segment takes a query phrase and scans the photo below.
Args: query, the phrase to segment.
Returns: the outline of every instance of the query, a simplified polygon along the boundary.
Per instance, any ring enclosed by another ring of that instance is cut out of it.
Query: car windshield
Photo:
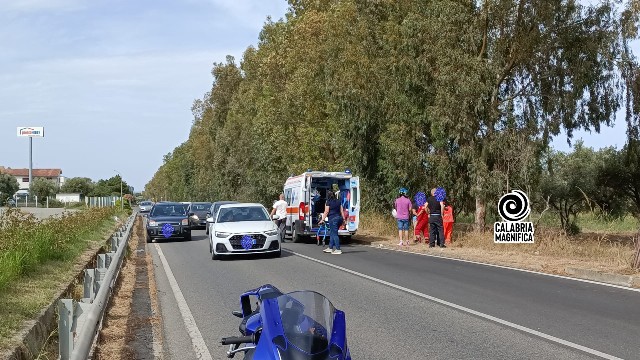
[[[151,202],[148,202],[144,201],[146,202],[141,202],[140,205],[145,206],[151,205]]]
[[[311,291],[298,291],[282,295],[277,298],[278,306],[285,337],[287,341],[301,351],[307,354],[318,354],[327,351],[333,330],[333,324],[335,313],[335,309],[331,302],[321,294]],[[281,357],[283,356],[286,351],[282,351]],[[281,358],[289,358],[289,356],[285,356]]]
[[[260,221],[269,221],[269,216],[264,207],[256,206],[249,206],[245,207],[233,207],[221,208],[218,213],[217,220],[218,223],[233,222]]]
[[[160,205],[156,205],[153,209],[150,216],[152,217],[159,216],[186,216],[186,205],[172,205],[162,204]]]
[[[191,211],[205,211],[212,205],[210,204],[202,203],[204,204],[192,204],[191,207]]]

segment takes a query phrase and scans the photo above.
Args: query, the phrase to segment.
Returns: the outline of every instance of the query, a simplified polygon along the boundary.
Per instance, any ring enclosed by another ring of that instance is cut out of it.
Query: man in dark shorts
[[[444,212],[444,201],[438,201],[435,196],[436,189],[435,188],[431,190],[431,196],[427,200],[427,204],[426,204],[429,215],[429,231],[430,229],[429,246],[430,248],[435,246],[436,238],[438,247],[445,248],[445,240],[443,226],[443,220],[442,216]]]

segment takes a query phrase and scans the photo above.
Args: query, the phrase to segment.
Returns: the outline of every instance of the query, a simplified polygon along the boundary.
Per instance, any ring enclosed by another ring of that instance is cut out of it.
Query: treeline
[[[261,31],[257,47],[248,47],[239,65],[232,57],[213,66],[213,89],[193,105],[194,120],[189,139],[164,157],[164,162],[145,189],[145,195],[156,199],[193,200],[235,199],[268,203],[274,199],[288,176],[310,169],[340,171],[349,168],[363,179],[365,208],[385,211],[401,185],[416,191],[442,185],[454,199],[459,211],[474,212],[478,226],[483,226],[497,199],[511,188],[527,189],[537,205],[558,206],[566,216],[567,229],[580,201],[606,206],[604,200],[596,200],[588,190],[559,179],[577,172],[562,167],[587,149],[568,154],[551,153],[547,148],[551,139],[565,130],[569,137],[577,129],[597,130],[612,123],[619,109],[625,108],[630,148],[637,149],[640,73],[628,43],[637,37],[638,1],[627,2],[624,8],[606,0],[588,5],[566,0],[471,1],[437,0],[419,1],[401,0],[291,0],[285,19],[276,22],[268,20]],[[573,194],[579,187],[587,196],[565,200],[563,186]],[[614,200],[604,208],[610,213],[629,210]],[[626,149],[614,156],[638,165]]]
[[[59,188],[53,181],[43,178],[34,178],[29,191],[38,198],[40,203],[46,203],[48,197],[52,197],[59,193],[78,193],[84,196],[97,196],[101,197],[105,196],[120,195],[121,191],[125,194],[131,194],[132,188],[122,179],[119,174],[108,179],[101,179],[95,182],[91,179],[86,177],[76,177],[67,179]],[[8,174],[4,174],[0,173],[0,206],[4,205],[19,189],[19,184],[16,178]]]

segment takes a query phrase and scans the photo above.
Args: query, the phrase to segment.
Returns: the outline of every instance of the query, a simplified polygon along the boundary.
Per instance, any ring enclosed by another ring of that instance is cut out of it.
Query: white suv
[[[210,252],[214,260],[219,259],[223,256],[246,254],[270,254],[280,258],[281,252],[281,246],[277,226],[270,218],[269,213],[263,205],[255,203],[222,204],[211,224],[209,234]]]

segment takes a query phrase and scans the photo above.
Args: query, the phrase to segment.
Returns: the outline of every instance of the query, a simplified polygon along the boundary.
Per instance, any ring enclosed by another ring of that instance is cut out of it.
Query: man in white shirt
[[[273,208],[271,214],[272,219],[275,213],[276,217],[276,223],[279,229],[281,242],[284,242],[285,238],[285,229],[287,212],[287,208],[288,204],[285,200],[284,194],[280,194],[279,200],[273,204]]]

